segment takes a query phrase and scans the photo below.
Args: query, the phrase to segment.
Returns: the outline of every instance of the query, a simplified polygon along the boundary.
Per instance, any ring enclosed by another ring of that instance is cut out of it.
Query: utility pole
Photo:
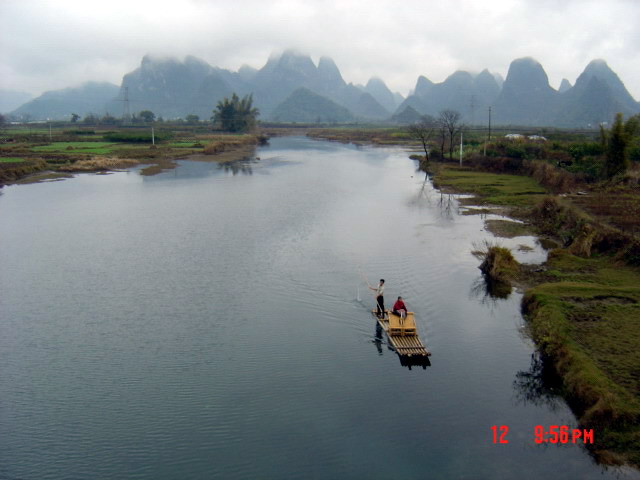
[[[488,115],[489,113],[488,120],[488,141],[490,141],[491,137],[491,118],[492,108],[490,105],[488,108]]]
[[[152,125],[151,129],[152,141],[152,145],[155,145],[155,143],[154,128]]]
[[[488,137],[484,144],[484,152],[483,154],[485,158],[486,156],[486,152],[487,144],[490,140],[491,136],[491,116],[492,108],[490,105],[488,108]]]
[[[123,112],[123,117],[122,115],[123,125],[128,125],[131,117],[130,111],[129,98],[129,88],[124,86]]]
[[[475,124],[475,96],[476,95],[472,94],[470,100],[470,107],[471,119],[471,123],[470,121],[472,128]]]
[[[459,163],[461,167],[462,165],[463,147],[463,131],[461,131],[460,149],[460,156]]]

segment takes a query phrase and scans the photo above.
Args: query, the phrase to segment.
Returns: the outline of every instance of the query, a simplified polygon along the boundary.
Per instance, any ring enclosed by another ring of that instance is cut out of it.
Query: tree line
[[[237,94],[233,93],[231,98],[225,98],[219,101],[210,120],[216,128],[224,131],[236,133],[250,131],[256,128],[259,110],[253,106],[253,95],[247,95],[240,99]],[[82,118],[76,113],[71,114],[70,119],[72,124],[99,125],[108,125],[131,124],[136,125],[158,123],[163,123],[164,119],[149,110],[143,110],[137,113],[132,114],[129,118],[121,119],[114,117],[108,113],[101,117],[91,113]],[[190,125],[196,125],[200,123],[200,116],[191,114],[185,117],[182,121]]]
[[[586,174],[591,180],[608,179],[626,172],[630,168],[631,160],[640,161],[640,114],[629,117],[626,121],[621,113],[618,113],[609,129],[601,124],[599,140],[587,141],[555,141],[546,146],[544,137],[536,137],[544,143],[528,140],[520,134],[522,141],[497,138],[492,143],[490,128],[486,140],[480,142],[485,144],[484,157],[503,157],[521,160],[546,160],[572,172]],[[425,159],[427,163],[434,158],[444,159],[448,153],[449,160],[453,160],[454,151],[460,142],[460,136],[468,129],[461,120],[461,114],[454,110],[442,110],[437,118],[426,114],[418,121],[408,127],[408,134],[420,142],[425,153]],[[478,143],[476,134],[473,143]]]

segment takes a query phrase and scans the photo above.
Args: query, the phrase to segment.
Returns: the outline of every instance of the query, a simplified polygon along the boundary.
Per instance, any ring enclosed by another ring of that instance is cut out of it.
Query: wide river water
[[[0,478],[10,480],[83,479],[524,479],[636,478],[634,471],[599,467],[582,445],[535,444],[534,426],[577,425],[573,414],[543,381],[519,308],[521,295],[515,292],[501,300],[485,292],[472,246],[492,237],[480,215],[463,215],[455,198],[439,195],[402,149],[364,148],[291,137],[273,139],[268,147],[258,149],[256,159],[225,168],[213,163],[182,161],[177,169],[154,176],[140,176],[138,169],[107,175],[81,175],[65,181],[5,187],[0,196]],[[385,277],[387,305],[400,294],[415,313],[419,335],[432,353],[431,366],[403,366],[384,340],[377,339],[372,296],[363,278],[373,283]],[[541,262],[545,254],[532,237],[500,240],[516,250],[522,262]],[[506,444],[495,443],[491,426],[507,426]]]

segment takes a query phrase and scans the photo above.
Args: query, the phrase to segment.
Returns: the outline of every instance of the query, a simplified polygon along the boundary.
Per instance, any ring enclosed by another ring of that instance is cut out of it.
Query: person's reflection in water
[[[374,340],[374,344],[376,345],[376,349],[378,350],[378,354],[381,355],[383,354],[382,344],[383,340],[383,332],[382,328],[378,322],[376,320],[376,328]]]

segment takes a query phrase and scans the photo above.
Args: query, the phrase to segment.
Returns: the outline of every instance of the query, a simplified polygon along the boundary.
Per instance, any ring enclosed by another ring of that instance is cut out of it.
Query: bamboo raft
[[[384,318],[377,318],[378,323],[386,333],[390,344],[400,357],[427,357],[431,355],[422,343],[418,335],[413,312],[408,312],[404,320],[387,310]],[[371,312],[375,315],[375,310]]]

